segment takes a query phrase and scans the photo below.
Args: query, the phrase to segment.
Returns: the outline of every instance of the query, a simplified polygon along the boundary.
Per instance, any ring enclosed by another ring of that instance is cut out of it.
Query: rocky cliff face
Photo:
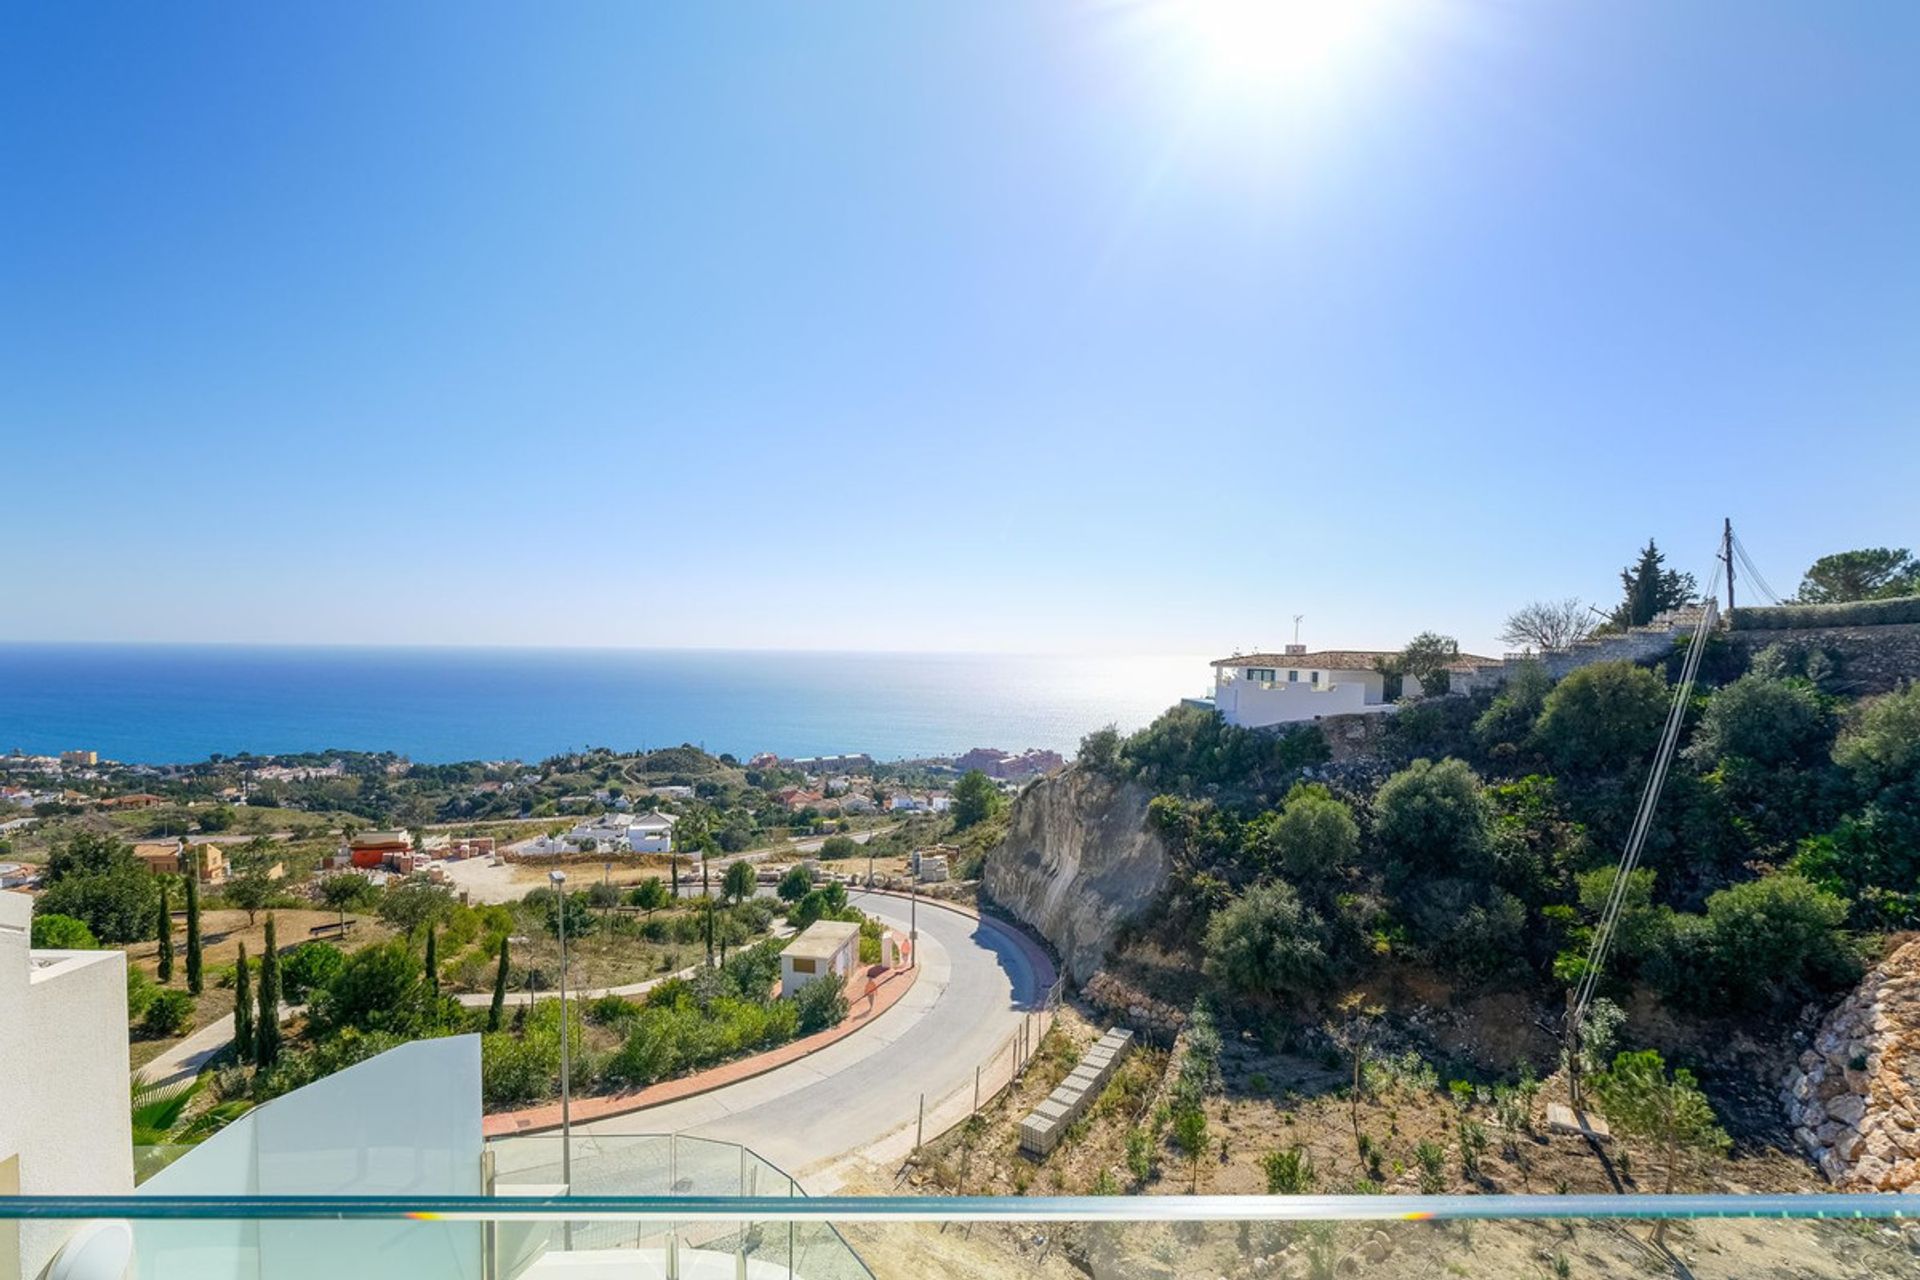
[[[1786,1082],[1784,1102],[1796,1139],[1838,1188],[1849,1191],[1903,1191],[1920,1184],[1920,942],[1911,942],[1891,954],[1823,1023],[1813,1043]]]
[[[1076,767],[1040,781],[1021,794],[1011,814],[1007,837],[986,858],[983,886],[990,897],[1037,930],[1058,950],[1073,981],[1082,984],[1096,971],[1124,922],[1151,904],[1165,886],[1168,868],[1165,847],[1145,823],[1150,794],[1135,784],[1117,782]]]

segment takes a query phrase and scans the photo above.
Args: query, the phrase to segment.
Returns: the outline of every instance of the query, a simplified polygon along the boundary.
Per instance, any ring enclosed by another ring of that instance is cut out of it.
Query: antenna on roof
[[[1293,615],[1294,628],[1293,641],[1296,645],[1300,642],[1300,625],[1305,615],[1303,614]]]

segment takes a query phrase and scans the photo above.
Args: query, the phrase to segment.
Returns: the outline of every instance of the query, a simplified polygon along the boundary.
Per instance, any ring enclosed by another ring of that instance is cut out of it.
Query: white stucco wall
[[[1298,682],[1288,682],[1285,667],[1276,672],[1278,679],[1271,684],[1245,679],[1243,669],[1221,668],[1216,679],[1215,706],[1228,723],[1248,728],[1307,721],[1320,716],[1389,710],[1384,701],[1384,678],[1379,672],[1319,671],[1320,683],[1314,685],[1312,668],[1301,668]]]
[[[7,1091],[7,1104],[0,1108],[0,1161],[15,1158],[20,1194],[126,1194],[134,1187],[128,1112],[129,1067],[124,955],[118,951],[30,951],[31,898],[0,890],[0,1079]],[[75,1224],[24,1223],[16,1233],[21,1275],[36,1276]]]

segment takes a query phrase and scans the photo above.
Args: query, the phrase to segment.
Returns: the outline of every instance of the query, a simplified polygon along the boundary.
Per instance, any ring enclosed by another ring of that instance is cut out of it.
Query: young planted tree
[[[254,1017],[252,983],[245,944],[239,943],[235,978],[234,1029],[233,1041],[237,1059],[244,1063],[252,1060],[255,1052]]]
[[[341,934],[345,933],[345,914],[350,910],[360,910],[372,905],[379,895],[371,881],[365,876],[356,872],[347,872],[330,876],[321,883],[321,897],[327,906],[337,911]]]
[[[509,974],[509,945],[507,937],[501,936],[497,969],[486,1029],[492,1032],[502,1030]],[[657,886],[658,880],[652,882]]]
[[[1208,1148],[1208,1123],[1203,1105],[1193,1104],[1180,1108],[1173,1117],[1173,1140],[1190,1162],[1190,1193],[1197,1193],[1197,1175],[1201,1160]]]
[[[1731,1140],[1717,1123],[1712,1109],[1689,1070],[1677,1069],[1669,1075],[1661,1055],[1655,1050],[1618,1053],[1611,1069],[1596,1076],[1590,1086],[1609,1122],[1623,1135],[1647,1141],[1659,1148],[1665,1172],[1661,1194],[1672,1194],[1680,1167],[1724,1154]],[[1665,1220],[1655,1227],[1655,1243],[1664,1239]]]
[[[281,1047],[281,1032],[279,1018],[280,988],[275,919],[271,913],[266,920],[264,949],[261,959],[257,1025],[255,1029],[255,1063],[262,1070],[271,1069],[277,1062]]]
[[[659,878],[650,876],[638,883],[630,892],[628,898],[630,905],[643,909],[650,915],[656,910],[669,905],[671,900],[667,888]]]
[[[174,968],[174,958],[168,885],[164,879],[160,883],[155,925],[156,939],[158,944],[157,959],[157,979],[163,984],[171,981]]]
[[[1353,991],[1338,1001],[1339,1020],[1327,1027],[1330,1036],[1349,1057],[1351,1069],[1349,1100],[1350,1119],[1356,1143],[1356,1149],[1364,1158],[1365,1146],[1359,1118],[1359,1107],[1365,1091],[1365,1067],[1384,1007],[1377,1005],[1366,1005],[1363,992]]]
[[[190,994],[197,996],[203,992],[203,964],[200,907],[197,876],[190,867],[184,879],[185,884],[186,930],[185,972],[187,988]]]
[[[754,893],[756,885],[756,876],[753,866],[744,860],[737,860],[729,865],[723,879],[722,890],[728,900],[734,902],[743,901]]]

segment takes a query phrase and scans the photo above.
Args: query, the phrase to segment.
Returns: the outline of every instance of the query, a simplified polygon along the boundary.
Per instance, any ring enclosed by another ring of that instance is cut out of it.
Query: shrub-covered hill
[[[1177,708],[1125,740],[1106,730],[1083,743],[1082,766],[1137,781],[1156,793],[1147,818],[1166,843],[1171,863],[1166,893],[1136,930],[1204,971],[1205,985],[1249,1011],[1308,1012],[1386,966],[1421,966],[1458,994],[1504,989],[1552,1001],[1581,970],[1672,694],[1665,670],[1611,662],[1578,670],[1555,684],[1540,670],[1521,671],[1498,695],[1431,699],[1406,706],[1393,719],[1380,761],[1333,766],[1316,728],[1277,733],[1237,730],[1203,709]],[[1649,992],[1680,1017],[1730,1016],[1758,1021],[1846,985],[1886,932],[1920,923],[1920,686],[1857,702],[1836,694],[1821,653],[1774,646],[1744,665],[1728,650],[1715,651],[1688,710],[1683,743],[1628,896],[1605,989],[1621,1001]]]

